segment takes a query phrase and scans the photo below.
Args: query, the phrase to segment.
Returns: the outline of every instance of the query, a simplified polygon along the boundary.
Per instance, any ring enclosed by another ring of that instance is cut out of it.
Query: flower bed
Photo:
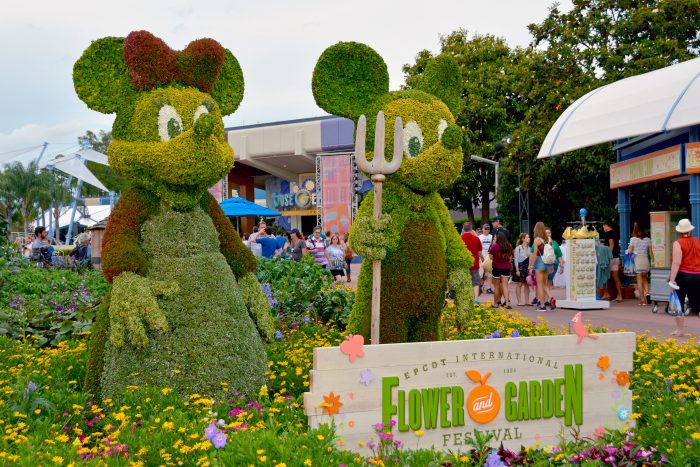
[[[5,435],[0,440],[0,464],[38,465],[93,465],[103,461],[110,465],[285,465],[289,466],[354,464],[415,465],[511,465],[526,463],[582,464],[592,460],[602,464],[646,465],[667,462],[673,465],[698,465],[700,461],[700,376],[698,367],[700,351],[696,343],[661,342],[645,336],[639,336],[631,385],[634,390],[636,429],[622,433],[599,433],[600,439],[563,442],[557,446],[530,446],[519,452],[489,449],[479,435],[464,452],[445,454],[421,448],[419,431],[414,445],[404,447],[396,444],[380,425],[376,429],[380,434],[368,441],[375,455],[367,459],[337,447],[331,426],[309,431],[303,411],[301,396],[308,386],[314,346],[338,345],[344,336],[333,323],[321,324],[306,318],[280,326],[279,339],[268,346],[268,383],[254,400],[241,398],[232,382],[219,382],[230,396],[224,401],[213,401],[195,393],[184,399],[171,388],[145,388],[130,386],[121,403],[91,401],[82,389],[87,354],[85,340],[63,342],[56,348],[37,349],[7,338],[0,339],[0,421]],[[466,329],[458,329],[449,304],[442,319],[442,334],[448,339],[543,335],[555,333],[543,323],[530,321],[517,313],[478,308]]]

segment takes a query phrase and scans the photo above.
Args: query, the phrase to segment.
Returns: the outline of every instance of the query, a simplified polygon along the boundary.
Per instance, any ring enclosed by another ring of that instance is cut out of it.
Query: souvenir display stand
[[[595,284],[597,259],[595,247],[597,239],[593,238],[585,238],[581,239],[574,238],[565,240],[563,247],[567,250],[567,265],[566,272],[567,276],[566,293],[566,300],[557,301],[558,307],[562,308],[583,310],[590,309],[609,309],[610,303],[606,300],[597,300]]]

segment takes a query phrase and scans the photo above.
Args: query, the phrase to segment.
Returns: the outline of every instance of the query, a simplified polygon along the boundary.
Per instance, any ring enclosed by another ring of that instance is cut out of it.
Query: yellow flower
[[[266,451],[263,449],[259,449],[258,451],[257,449],[257,454],[260,455],[261,455]]]
[[[265,456],[259,456],[258,459],[259,461],[264,463],[265,462],[266,462],[267,457]]]
[[[286,467],[286,463],[278,463],[280,464],[276,464],[275,467]]]
[[[59,465],[63,463],[64,459],[62,457],[58,456],[54,456],[52,459],[53,462],[59,464]]]
[[[167,396],[173,390],[170,388],[163,388],[161,391],[164,396]]]
[[[421,437],[426,433],[422,430],[418,430],[416,431],[415,432],[415,436],[420,437]]]
[[[318,436],[317,434],[317,438],[319,441],[323,441],[325,439],[323,435],[319,434]]]
[[[262,397],[267,397],[268,395],[268,389],[266,385],[262,385],[259,391],[259,396]]]
[[[304,465],[307,466],[312,466],[312,462],[310,458],[309,460],[308,458],[304,461]]]
[[[696,432],[691,435],[691,437],[695,440],[700,440],[700,432]]]

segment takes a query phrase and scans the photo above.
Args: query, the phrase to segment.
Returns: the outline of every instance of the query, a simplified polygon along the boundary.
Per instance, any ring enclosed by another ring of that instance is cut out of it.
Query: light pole
[[[493,165],[495,168],[495,182],[494,186],[495,210],[497,215],[498,206],[497,195],[499,183],[499,162],[474,155],[470,155],[471,160],[472,160]],[[483,205],[482,207],[482,218],[483,216]],[[489,208],[486,205],[487,213]]]

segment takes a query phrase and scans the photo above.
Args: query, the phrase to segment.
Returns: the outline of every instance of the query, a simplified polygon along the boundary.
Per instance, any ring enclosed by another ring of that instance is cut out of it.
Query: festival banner
[[[411,449],[432,447],[444,451],[469,450],[468,440],[478,431],[493,436],[490,444],[517,450],[522,446],[558,444],[561,438],[572,439],[577,435],[594,439],[603,435],[606,430],[634,426],[632,396],[629,384],[635,346],[635,333],[594,334],[585,329],[580,311],[572,321],[572,335],[538,337],[492,338],[472,340],[372,345],[365,346],[363,336],[350,336],[338,347],[315,348],[309,391],[304,396],[305,411],[311,428],[333,423],[341,445],[350,450],[366,452],[368,442],[378,443],[377,429],[391,434],[392,439]]]
[[[322,223],[325,231],[348,233],[352,222],[353,187],[352,182],[352,161],[350,155],[321,156],[322,192]]]
[[[660,150],[652,153],[613,164],[610,167],[610,188],[614,189],[646,182],[680,175],[681,171],[681,146],[677,145],[672,147]]]

